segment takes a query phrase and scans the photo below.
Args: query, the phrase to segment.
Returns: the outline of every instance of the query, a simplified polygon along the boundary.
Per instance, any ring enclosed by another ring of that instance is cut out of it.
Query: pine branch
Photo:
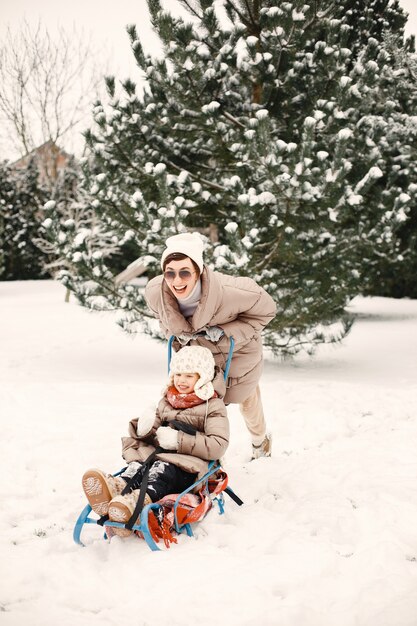
[[[185,170],[191,178],[198,181],[203,183],[207,186],[218,191],[222,191],[227,192],[226,188],[216,184],[206,179],[202,178],[198,175],[196,175],[189,171],[190,170]],[[182,168],[173,163],[172,161],[168,160],[167,163],[168,164],[176,170],[182,172],[180,171],[184,171],[184,168]]]
[[[189,12],[200,20],[204,19],[203,18],[203,15],[198,13],[196,9],[191,4],[190,0],[179,0],[181,4],[185,5]]]
[[[223,110],[223,107],[221,110],[222,115],[232,122],[233,122],[233,124],[245,130],[246,130],[246,126],[243,124],[232,115],[226,111]]]
[[[237,8],[232,0],[225,0],[226,5],[236,13],[244,25],[247,27],[251,24],[250,23],[247,19],[245,15]]]
[[[262,258],[262,260],[257,263],[254,263],[254,267],[255,271],[259,271],[260,270],[264,267],[268,265],[269,261],[273,258],[278,251],[282,237],[282,234],[281,236],[277,238],[269,254]]]
[[[246,8],[249,19],[253,26],[255,23],[254,17],[252,14],[250,4],[248,1],[249,0],[242,0],[243,2],[243,4]]]

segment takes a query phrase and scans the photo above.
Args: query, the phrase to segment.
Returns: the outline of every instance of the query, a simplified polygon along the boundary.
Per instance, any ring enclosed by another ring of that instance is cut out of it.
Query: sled
[[[228,477],[218,462],[210,461],[206,474],[187,489],[179,494],[167,495],[157,502],[146,505],[140,513],[139,522],[129,527],[138,537],[143,538],[152,551],[159,551],[158,543],[162,540],[167,549],[173,543],[177,543],[176,534],[186,533],[190,537],[194,536],[191,525],[202,520],[216,503],[220,514],[224,513],[225,501],[224,497],[225,493],[235,501],[239,506],[244,504],[228,485]],[[114,534],[112,528],[126,528],[127,524],[96,517],[89,517],[93,510],[88,503],[78,517],[73,532],[73,539],[80,547],[85,545],[81,540],[81,534],[85,524],[99,525],[105,528],[104,539],[110,538]],[[229,351],[223,377],[227,379],[234,348],[234,341],[231,336]],[[168,341],[168,369],[171,360],[174,335]],[[122,474],[125,468],[113,475],[115,476]]]
[[[131,529],[138,537],[143,538],[152,551],[160,550],[157,544],[162,540],[167,548],[173,543],[178,543],[175,534],[185,533],[190,537],[194,536],[191,525],[202,520],[216,503],[220,514],[224,513],[225,502],[223,493],[227,493],[238,505],[244,504],[227,484],[228,480],[227,475],[217,463],[210,462],[208,471],[202,478],[180,494],[167,495],[157,502],[146,505],[141,511],[139,523],[134,524]],[[81,539],[81,533],[85,524],[101,525],[105,528],[104,539],[112,536],[112,527],[127,528],[125,523],[106,521],[100,524],[100,519],[89,516],[92,511],[91,507],[88,503],[81,513],[74,527],[73,536],[75,543],[81,546],[85,545]],[[192,493],[199,485],[200,489],[198,494]],[[120,474],[124,470],[120,470],[116,475]]]

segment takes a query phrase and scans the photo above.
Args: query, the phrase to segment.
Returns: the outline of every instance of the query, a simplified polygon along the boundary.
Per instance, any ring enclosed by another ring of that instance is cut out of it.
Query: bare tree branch
[[[104,77],[107,63],[93,46],[91,40],[83,31],[59,29],[54,37],[40,21],[34,28],[25,20],[20,25],[17,31],[7,28],[4,39],[0,44],[0,125],[4,138],[17,148],[22,157],[35,148],[49,141],[56,142],[60,140],[67,142],[70,136],[75,134],[82,119],[89,115],[93,101],[97,98],[99,85],[104,85]]]

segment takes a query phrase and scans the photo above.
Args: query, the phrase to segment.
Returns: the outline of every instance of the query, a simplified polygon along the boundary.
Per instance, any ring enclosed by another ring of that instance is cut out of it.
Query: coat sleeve
[[[194,456],[207,461],[220,459],[227,449],[229,442],[229,423],[227,415],[227,411],[223,401],[219,399],[215,399],[214,401],[210,401],[209,411],[205,423],[205,432],[197,432],[193,435],[179,431],[178,441],[179,445],[177,452]]]
[[[154,446],[154,439],[157,428],[161,425],[161,420],[159,410],[156,408],[154,424],[147,434],[141,437],[138,436],[137,431],[138,418],[134,418],[129,422],[128,429],[128,437],[122,437],[122,456],[127,462],[136,461],[143,461],[143,456],[139,452],[140,447],[144,449],[148,446]]]
[[[257,333],[258,335],[276,315],[276,306],[274,301],[270,295],[262,288],[258,287],[259,291],[255,303],[253,303],[253,293],[247,296],[248,308],[240,311],[235,319],[224,323],[219,323],[219,327],[221,327],[227,337],[233,336],[236,342],[251,340]]]

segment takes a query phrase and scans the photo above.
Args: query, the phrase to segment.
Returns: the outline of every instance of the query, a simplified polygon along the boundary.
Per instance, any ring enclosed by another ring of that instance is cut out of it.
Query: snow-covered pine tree
[[[416,200],[417,182],[417,118],[414,114],[417,110],[417,56],[398,46],[397,35],[392,33],[385,36],[385,49],[388,56],[384,74],[386,84],[386,98],[382,100],[382,110],[363,119],[363,125],[368,135],[368,141],[373,141],[378,147],[386,176],[380,198],[381,209],[381,220],[374,230],[362,259],[363,291],[366,294],[395,297],[417,297],[417,204]],[[410,41],[410,49],[413,50],[413,41]]]
[[[2,252],[2,272],[0,276],[2,280],[36,279],[45,275],[42,265],[42,254],[33,242],[38,234],[41,219],[40,210],[48,194],[39,181],[38,170],[33,158],[24,169],[16,169],[5,163],[0,164],[0,248]]]
[[[50,224],[55,240],[65,242],[65,254],[73,266],[62,273],[62,278],[86,306],[125,310],[121,323],[127,328],[149,316],[141,292],[131,285],[116,285],[109,261],[97,247],[101,236],[111,236],[121,255],[128,242],[131,250],[148,267],[148,276],[159,272],[158,262],[166,237],[184,229],[218,226],[219,242],[207,244],[207,260],[220,271],[253,276],[275,298],[279,312],[265,334],[266,343],[276,352],[293,353],[303,346],[309,349],[318,342],[335,340],[350,328],[344,307],[363,287],[361,270],[364,253],[375,245],[382,256],[391,243],[385,233],[394,232],[397,212],[403,210],[405,194],[395,207],[392,198],[398,194],[399,179],[395,181],[395,193],[390,186],[391,157],[383,134],[373,131],[376,119],[388,131],[393,123],[392,109],[403,113],[392,80],[396,73],[383,39],[391,27],[397,31],[396,50],[405,48],[401,31],[405,19],[397,2],[370,0],[364,2],[320,0],[310,4],[294,0],[277,4],[271,0],[224,0],[224,15],[219,15],[214,0],[178,0],[190,11],[190,23],[163,10],[159,0],[148,0],[152,23],[164,46],[164,59],[154,59],[145,53],[134,26],[128,28],[135,58],[147,81],[142,95],[132,81],[125,81],[120,94],[112,77],[107,80],[109,104],[97,103],[94,112],[95,126],[86,136],[92,157],[84,164],[83,201],[95,211],[102,235],[81,237],[73,227],[60,226],[52,210]],[[409,179],[404,181],[402,191],[411,196]],[[384,9],[384,24],[372,19]],[[359,3],[366,21],[359,19]]]
[[[53,276],[59,270],[68,265],[65,255],[58,257],[57,252],[60,247],[54,240],[51,241],[51,231],[46,229],[44,220],[47,216],[47,210],[53,208],[56,220],[65,227],[80,230],[86,225],[87,217],[91,218],[93,211],[89,208],[84,209],[78,205],[78,182],[80,175],[79,168],[74,157],[70,157],[65,167],[58,171],[53,180],[48,180],[49,186],[49,200],[42,208],[42,220],[36,237],[34,241],[36,245],[43,254],[43,262],[44,270]],[[46,220],[46,225],[49,226],[49,220]],[[62,241],[62,233],[58,236]]]
[[[47,256],[49,271],[53,274],[59,273],[61,277],[76,275],[80,264],[83,269],[83,280],[78,286],[77,296],[83,302],[84,293],[89,294],[90,284],[94,284],[94,288],[104,288],[103,273],[108,277],[114,275],[110,272],[116,265],[119,252],[119,239],[112,228],[107,222],[104,226],[96,212],[97,204],[79,183],[80,169],[72,164],[62,172],[55,186],[53,199],[48,200],[43,207],[44,219],[40,231],[40,237],[35,241]],[[83,179],[84,185],[89,185],[88,173],[95,167],[84,158],[86,174]],[[109,262],[109,267],[102,271],[105,262]],[[64,280],[69,289],[73,284]],[[96,308],[101,309],[101,305],[96,303]]]

